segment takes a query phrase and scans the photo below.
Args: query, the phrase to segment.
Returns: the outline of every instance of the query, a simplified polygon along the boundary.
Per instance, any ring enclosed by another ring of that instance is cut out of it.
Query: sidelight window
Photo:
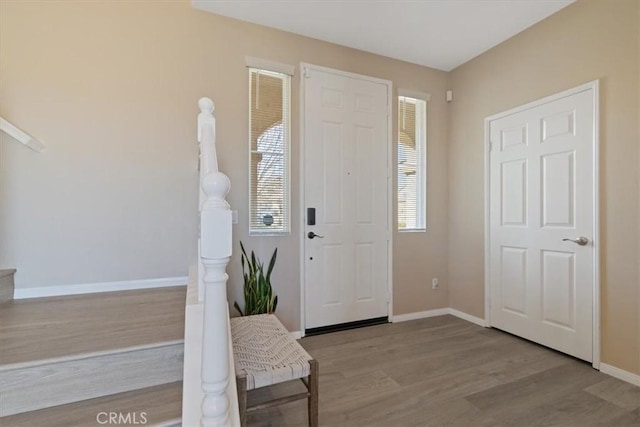
[[[250,155],[250,216],[249,225],[251,234],[278,234],[289,233],[290,227],[289,172],[290,122],[290,75],[257,68],[249,68],[250,109],[249,120]]]
[[[398,231],[422,231],[426,229],[426,125],[426,100],[405,96],[398,96],[398,122],[397,161]]]

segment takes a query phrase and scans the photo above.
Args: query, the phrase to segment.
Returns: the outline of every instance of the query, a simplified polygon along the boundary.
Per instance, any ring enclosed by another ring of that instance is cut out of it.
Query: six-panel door
[[[593,317],[593,278],[594,182],[594,122],[593,88],[490,121],[490,239],[491,325],[585,360],[592,361]],[[584,246],[574,241],[583,236],[588,240]]]
[[[388,85],[370,80],[312,68],[307,70],[304,80],[304,208],[316,208],[316,225],[305,225],[304,241],[305,295],[305,329],[388,316],[388,187]],[[322,237],[308,238],[308,232],[313,232]]]

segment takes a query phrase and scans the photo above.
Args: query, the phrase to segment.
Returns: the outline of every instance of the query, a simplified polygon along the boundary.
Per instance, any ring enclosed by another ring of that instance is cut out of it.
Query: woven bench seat
[[[290,334],[273,314],[259,315],[231,318],[231,328],[236,374],[246,374],[247,384],[247,390],[258,388],[309,376],[310,372],[309,362],[312,358]]]
[[[241,424],[245,425],[247,412],[264,408],[308,397],[309,425],[317,426],[318,400],[318,364],[291,335],[273,313],[258,315],[231,318],[231,330],[235,368],[238,384]],[[263,404],[252,407],[246,407],[247,391],[259,388],[297,379],[302,380],[307,387],[308,392],[276,399],[268,404]]]

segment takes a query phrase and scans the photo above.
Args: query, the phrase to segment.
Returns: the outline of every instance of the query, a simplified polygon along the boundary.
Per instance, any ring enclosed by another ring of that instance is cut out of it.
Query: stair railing
[[[20,143],[37,152],[43,152],[45,148],[44,144],[39,141],[30,135],[20,129],[8,121],[1,117],[0,118],[0,130],[4,132]]]
[[[218,170],[215,136],[214,102],[208,98],[201,98],[198,104],[201,112],[198,116],[198,140],[200,144],[200,226],[198,284],[199,298],[204,304],[204,309],[201,376],[204,395],[201,407],[202,413],[201,426],[230,426],[230,403],[227,393],[230,377],[229,318],[226,288],[227,278],[226,267],[230,259],[232,251],[232,220],[230,207],[225,198],[230,188],[230,179]]]

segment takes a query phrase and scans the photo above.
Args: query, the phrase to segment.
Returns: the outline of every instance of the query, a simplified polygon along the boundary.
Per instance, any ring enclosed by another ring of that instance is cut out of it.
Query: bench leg
[[[310,366],[310,372],[308,384],[309,397],[308,398],[308,411],[309,427],[318,427],[319,398],[318,388],[319,378],[319,365],[316,359],[309,360]]]
[[[238,399],[239,409],[240,427],[246,427],[247,403],[247,383],[246,376],[242,375],[236,378],[237,385]]]

